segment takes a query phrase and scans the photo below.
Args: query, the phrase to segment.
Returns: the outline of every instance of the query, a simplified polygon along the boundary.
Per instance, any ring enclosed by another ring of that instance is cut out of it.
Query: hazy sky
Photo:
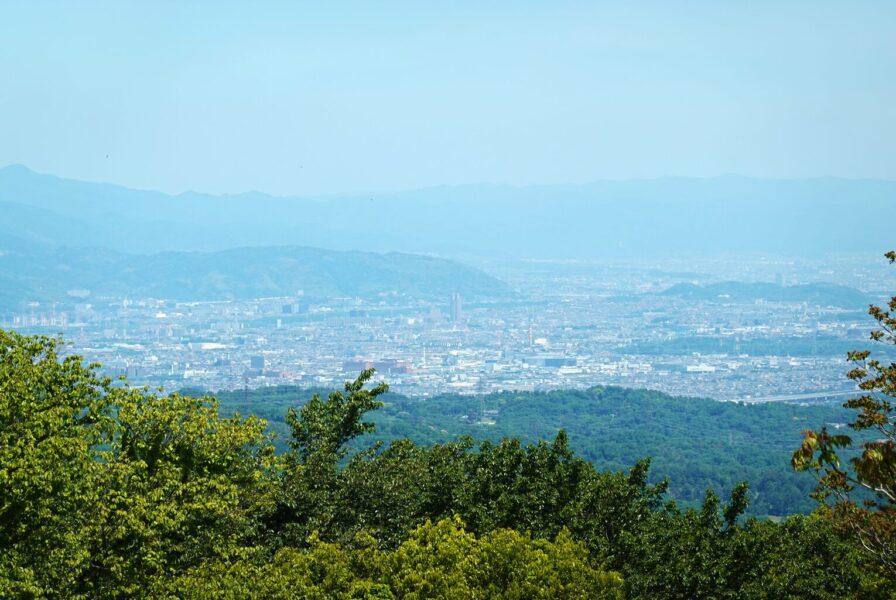
[[[285,194],[397,189],[448,183],[552,183],[666,175],[709,176],[726,173],[779,177],[827,175],[896,179],[896,1],[706,2],[353,2],[58,2],[0,2],[0,164],[22,163],[42,172],[169,191],[237,192],[252,189]]]

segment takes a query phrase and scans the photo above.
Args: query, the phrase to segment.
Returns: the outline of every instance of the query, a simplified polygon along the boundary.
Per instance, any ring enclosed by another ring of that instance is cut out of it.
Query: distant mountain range
[[[396,251],[458,256],[589,259],[626,256],[707,255],[746,253],[771,253],[814,257],[835,252],[882,252],[894,245],[891,224],[896,213],[896,181],[829,179],[763,180],[732,176],[704,179],[682,178],[602,182],[584,185],[518,187],[487,185],[430,188],[399,193],[354,195],[328,198],[280,198],[258,193],[218,196],[190,192],[175,196],[105,184],[80,182],[38,174],[18,165],[0,169],[0,246],[29,243],[75,246],[105,246],[121,252],[210,251],[242,246],[298,245],[343,250]]]
[[[510,289],[502,282],[476,269],[445,259],[397,253],[343,252],[303,247],[240,248],[217,252],[170,252],[147,255],[131,255],[99,248],[60,248],[28,244],[20,239],[0,255],[0,308],[19,308],[27,301],[74,301],[73,295],[89,292],[90,297],[152,297],[186,301],[258,298],[295,295],[299,290],[311,297],[357,296],[368,297],[394,292],[409,297],[447,301],[455,290],[467,298],[500,298],[508,295]]]
[[[661,295],[680,297],[686,299],[722,302],[752,302],[758,300],[774,302],[783,302],[808,303],[813,305],[830,306],[848,309],[866,309],[871,302],[877,300],[854,288],[830,283],[816,283],[787,286],[768,283],[721,282],[712,284],[702,285],[687,283],[676,284],[663,291]]]

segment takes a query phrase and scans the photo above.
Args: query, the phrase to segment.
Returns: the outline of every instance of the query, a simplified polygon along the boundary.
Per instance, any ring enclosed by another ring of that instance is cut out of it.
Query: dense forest
[[[273,435],[263,418],[224,413],[215,398],[156,392],[103,378],[79,356],[60,356],[60,340],[0,332],[0,598],[100,598],[145,597],[210,598],[887,598],[896,592],[891,564],[861,546],[831,508],[771,521],[743,517],[751,495],[748,483],[737,484],[723,500],[710,488],[697,506],[686,508],[669,498],[665,482],[652,483],[648,458],[620,470],[603,470],[573,451],[566,431],[555,431],[550,440],[526,443],[515,437],[476,442],[469,436],[428,444],[398,438],[386,444],[367,437],[377,428],[366,416],[381,409],[386,385],[370,385],[370,370],[340,390],[287,408],[284,451],[277,452]],[[834,458],[825,435],[804,441],[799,467]],[[638,435],[627,440],[638,456],[650,454]],[[585,403],[591,397],[624,392],[598,388],[578,397]]]
[[[463,435],[496,442],[506,437],[518,437],[525,443],[553,438],[561,429],[567,432],[571,449],[603,470],[622,471],[645,457],[652,457],[651,482],[670,481],[667,496],[688,507],[699,504],[710,487],[725,496],[741,481],[750,481],[748,516],[777,516],[810,512],[817,504],[809,496],[816,483],[811,475],[792,471],[789,453],[800,443],[802,430],[828,423],[842,426],[850,419],[849,411],[838,405],[803,406],[779,403],[760,404],[724,403],[706,399],[672,397],[659,392],[612,387],[596,387],[586,390],[563,390],[544,392],[509,392],[479,396],[445,395],[427,399],[416,399],[389,393],[383,396],[384,407],[369,416],[377,430],[352,443],[357,449],[379,441],[387,444],[406,437],[419,444],[445,443]],[[288,408],[303,403],[320,390],[276,387],[215,393],[223,412],[257,415],[266,419],[284,448],[289,432],[285,417]],[[200,390],[183,390],[188,394],[201,395]]]

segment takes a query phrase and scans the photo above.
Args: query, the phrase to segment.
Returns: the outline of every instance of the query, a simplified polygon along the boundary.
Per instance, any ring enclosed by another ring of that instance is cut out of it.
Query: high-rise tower
[[[453,292],[451,299],[451,309],[450,313],[452,322],[457,323],[460,321],[462,313],[462,300],[461,295],[457,292]]]

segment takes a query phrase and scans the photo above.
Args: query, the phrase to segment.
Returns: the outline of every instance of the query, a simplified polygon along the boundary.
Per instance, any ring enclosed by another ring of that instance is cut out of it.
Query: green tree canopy
[[[288,413],[291,432],[287,453],[278,456],[265,422],[257,417],[222,416],[215,398],[155,392],[102,378],[78,356],[66,356],[59,340],[0,331],[0,598],[451,598],[873,598],[894,592],[892,575],[868,569],[830,520],[794,517],[781,523],[742,521],[748,487],[738,486],[724,505],[710,490],[701,508],[683,510],[665,499],[665,483],[649,484],[649,460],[638,461],[626,472],[602,471],[573,452],[562,429],[551,440],[525,444],[515,438],[478,442],[469,437],[429,446],[405,440],[364,446],[359,436],[374,429],[364,416],[379,407],[385,384],[368,387],[373,373],[365,372],[342,391],[314,399]]]
[[[815,497],[830,506],[833,518],[852,532],[858,541],[891,575],[896,574],[896,403],[896,363],[874,358],[869,350],[849,352],[848,359],[855,365],[847,376],[857,382],[861,395],[846,402],[844,406],[858,411],[850,427],[861,435],[860,454],[845,462],[841,458],[842,450],[851,448],[856,443],[852,436],[830,433],[826,427],[816,431],[807,431],[801,447],[793,453],[792,464],[796,470],[814,470],[820,482]],[[892,297],[886,307],[872,305],[868,310],[878,326],[869,334],[872,341],[889,346],[896,344],[896,297]],[[896,252],[885,254],[891,264],[896,263]]]
[[[88,549],[100,493],[97,483],[104,465],[98,461],[101,445],[110,442],[113,428],[110,412],[111,381],[96,374],[96,365],[85,366],[78,356],[59,357],[59,340],[45,337],[27,337],[0,329],[0,597],[37,596],[50,595],[54,589],[72,587],[91,559]]]

